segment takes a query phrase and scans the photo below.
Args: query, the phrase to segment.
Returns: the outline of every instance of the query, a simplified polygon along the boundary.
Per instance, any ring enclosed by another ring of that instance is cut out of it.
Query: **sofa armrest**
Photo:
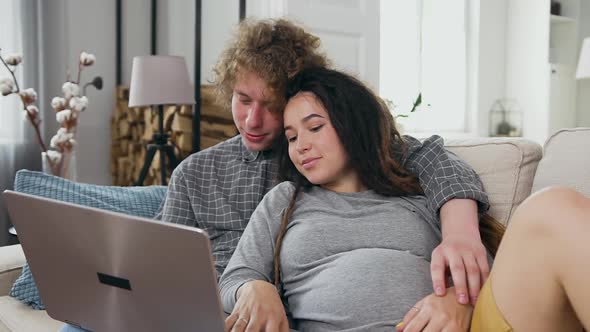
[[[20,244],[0,247],[0,296],[8,295],[12,286],[16,279],[20,276],[22,268],[26,263],[26,259],[24,253]]]

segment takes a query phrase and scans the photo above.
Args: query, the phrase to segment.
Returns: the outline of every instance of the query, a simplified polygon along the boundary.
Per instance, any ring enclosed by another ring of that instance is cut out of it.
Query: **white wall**
[[[590,79],[577,80],[577,126],[590,127]],[[580,1],[579,33],[578,34],[579,37],[578,56],[581,49],[582,42],[585,37],[590,37],[590,1]]]
[[[52,97],[61,95],[61,87],[66,78],[66,71],[70,71],[73,76],[77,73],[77,61],[79,52],[84,50],[96,54],[97,63],[83,72],[82,82],[87,82],[97,75],[103,76],[104,88],[100,91],[88,87],[89,108],[81,115],[78,131],[78,181],[99,184],[111,184],[110,165],[110,118],[114,105],[116,77],[116,1],[67,0],[40,1],[41,11],[41,31],[40,36],[42,48],[41,79],[45,92],[41,97],[41,107],[45,112],[44,127],[46,142],[54,135],[58,127],[49,104]],[[191,78],[194,74],[194,0],[158,0],[158,54],[182,55],[186,57]],[[201,82],[206,83],[214,63],[230,35],[234,24],[239,21],[239,1],[202,0],[202,46]],[[123,19],[122,84],[129,85],[133,56],[150,54],[150,28],[150,0],[123,0]]]
[[[201,70],[201,83],[206,84],[210,82],[212,69],[218,57],[235,30],[236,25],[239,21],[239,0],[203,0],[202,9],[204,14],[202,17],[202,47]]]
[[[508,4],[508,0],[480,0],[479,41],[478,39],[479,49],[478,78],[477,99],[478,114],[477,125],[477,134],[481,136],[488,136],[489,132],[489,112],[495,100],[505,96],[506,65],[505,61],[506,51],[506,27]]]
[[[41,1],[42,31],[40,36],[43,49],[42,70],[43,87],[45,91],[41,105],[45,112],[44,128],[46,143],[54,135],[58,127],[54,114],[49,104],[53,96],[62,96],[61,87],[66,79],[68,70],[72,76],[77,75],[78,56],[81,51],[87,51],[96,55],[97,63],[83,71],[81,83],[89,82],[96,74],[104,78],[104,86],[102,91],[88,88],[89,107],[80,117],[77,136],[78,146],[77,159],[78,181],[101,184],[110,184],[110,115],[114,106],[115,68],[115,1],[106,2],[58,0],[49,2]]]
[[[158,0],[157,54],[166,55],[176,55],[185,57],[191,79],[194,80],[194,62],[195,40],[194,28],[195,20],[195,2],[191,0]],[[201,84],[206,84],[212,80],[211,70],[226,43],[231,36],[235,26],[239,21],[239,1],[202,0],[201,33]],[[150,24],[151,10],[147,0],[124,0],[124,11],[123,27],[124,31],[122,60],[123,85],[129,85],[133,56],[144,55],[150,54],[151,49]]]
[[[549,129],[548,123],[549,113],[549,66],[547,56],[549,48],[549,28],[548,9],[538,5],[538,0],[510,0],[508,6],[508,12],[507,31],[512,32],[507,34],[506,43],[507,50],[512,55],[507,57],[506,66],[506,97],[517,99],[521,106],[524,114],[523,136],[534,140],[542,144],[547,137]]]
[[[538,5],[537,0],[480,0],[481,12],[479,48],[480,53],[478,98],[480,117],[478,123],[480,135],[487,135],[489,110],[494,100],[501,97],[526,96],[530,102],[519,105],[524,114],[524,137],[535,139],[542,143],[549,133],[559,126],[590,126],[590,80],[579,80],[571,84],[577,84],[577,120],[573,120],[565,113],[555,110],[550,114],[548,95],[532,95],[526,91],[533,85],[538,84],[531,91],[548,91],[549,68],[539,62],[546,62],[545,56],[547,48],[547,29],[546,22],[537,20],[547,16],[541,12],[549,9]],[[571,11],[578,12],[579,39],[578,50],[584,37],[590,37],[590,1],[569,1],[563,10],[570,11],[567,15],[574,16]],[[520,57],[520,63],[515,62],[514,52],[520,51],[540,55],[533,57]],[[510,34],[508,29],[518,31],[518,34]],[[569,102],[559,103],[558,109]],[[536,52],[530,52],[531,48],[540,49]],[[576,9],[579,3],[580,8]]]
[[[121,63],[122,85],[129,86],[132,66],[132,60],[134,56],[150,54],[151,42],[150,32],[151,16],[151,12],[150,1],[146,0],[124,0],[122,3],[122,44]],[[115,18],[113,18],[111,24],[116,25]],[[112,38],[117,38],[114,34]]]

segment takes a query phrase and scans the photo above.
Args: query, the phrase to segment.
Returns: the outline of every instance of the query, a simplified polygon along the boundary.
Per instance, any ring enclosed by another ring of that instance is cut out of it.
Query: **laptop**
[[[53,200],[7,190],[3,193],[9,213],[49,316],[57,320],[94,331],[224,331],[224,314],[222,309],[208,236],[206,232],[197,228],[165,223],[143,218]]]

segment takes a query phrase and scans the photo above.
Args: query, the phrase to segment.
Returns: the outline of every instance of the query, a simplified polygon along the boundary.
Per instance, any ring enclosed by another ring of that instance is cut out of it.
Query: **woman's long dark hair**
[[[423,192],[416,176],[408,171],[401,164],[407,147],[396,127],[394,119],[382,100],[378,97],[366,86],[354,77],[341,72],[320,67],[305,68],[291,80],[287,88],[287,100],[300,92],[311,92],[326,110],[333,126],[347,154],[351,167],[355,170],[364,186],[382,195],[393,196],[412,194],[419,194]],[[289,157],[287,139],[283,136],[279,145],[279,170],[278,175],[280,181],[292,181],[296,187],[289,204],[283,215],[274,255],[275,284],[279,286],[280,276],[280,255],[283,238],[298,196],[303,188],[313,186],[304,176],[299,173]]]
[[[301,92],[311,92],[326,110],[333,126],[347,154],[351,167],[356,171],[363,185],[379,194],[387,196],[397,196],[423,193],[417,177],[402,166],[401,161],[405,160],[406,144],[396,128],[394,118],[381,98],[377,96],[363,83],[351,76],[341,72],[321,67],[312,67],[301,70],[289,83],[287,89],[287,100]],[[298,195],[303,189],[313,185],[298,171],[288,155],[288,143],[283,134],[278,148],[279,168],[278,181],[292,181],[296,187],[288,206],[283,214],[274,254],[274,283],[279,288],[280,278],[280,255],[282,244]],[[503,226],[489,217],[482,219],[490,225],[482,228],[483,243],[495,254],[501,236],[500,231]]]

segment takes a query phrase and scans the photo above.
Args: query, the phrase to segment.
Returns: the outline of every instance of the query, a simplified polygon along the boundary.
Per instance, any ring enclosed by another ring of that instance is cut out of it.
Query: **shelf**
[[[576,23],[576,20],[572,18],[564,16],[552,15],[551,14],[550,19],[551,23],[559,24],[564,23]]]

